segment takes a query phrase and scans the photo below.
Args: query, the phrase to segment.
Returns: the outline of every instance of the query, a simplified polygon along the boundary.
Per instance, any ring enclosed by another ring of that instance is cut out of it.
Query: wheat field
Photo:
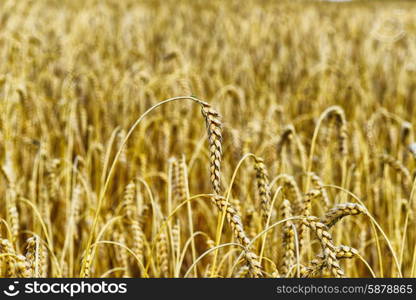
[[[415,183],[416,149],[413,125],[416,121],[416,4],[411,1],[353,1],[344,4],[313,1],[222,1],[54,0],[22,1],[0,0],[0,192],[0,277],[393,277],[416,277]]]

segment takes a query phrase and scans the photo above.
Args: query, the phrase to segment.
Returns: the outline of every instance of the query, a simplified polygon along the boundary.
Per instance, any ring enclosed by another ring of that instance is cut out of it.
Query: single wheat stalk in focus
[[[295,260],[295,233],[293,227],[293,222],[289,220],[284,222],[283,229],[282,247],[283,251],[281,273],[287,276],[288,273]],[[290,202],[286,198],[282,203],[282,219],[286,219],[292,217],[292,211]]]
[[[215,194],[221,195],[221,170],[222,148],[222,127],[221,118],[219,114],[207,103],[201,102],[202,109],[201,110],[206,122],[206,126],[208,134],[209,147],[210,157],[210,161],[211,183]]]
[[[222,132],[220,116],[210,105],[204,102],[201,102],[202,108],[202,113],[205,118],[208,135],[210,158],[211,183],[215,194],[220,195],[221,193],[221,170],[222,148]],[[226,217],[235,237],[243,246],[247,248],[250,242],[243,228],[240,216],[239,216],[234,208],[222,198],[218,196],[214,196],[212,199],[214,203],[221,212],[225,209]],[[245,258],[250,270],[251,277],[261,277],[261,266],[256,255],[247,249],[245,252]]]

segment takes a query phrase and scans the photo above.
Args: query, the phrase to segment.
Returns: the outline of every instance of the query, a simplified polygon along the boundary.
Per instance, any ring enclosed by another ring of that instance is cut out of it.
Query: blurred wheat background
[[[416,149],[413,129],[416,119],[416,5],[410,1],[353,1],[344,4],[312,1],[215,1],[57,0],[21,1],[5,0],[0,3],[0,190],[2,204],[0,208],[0,273],[2,277],[363,277],[416,277],[416,247],[414,179]]]

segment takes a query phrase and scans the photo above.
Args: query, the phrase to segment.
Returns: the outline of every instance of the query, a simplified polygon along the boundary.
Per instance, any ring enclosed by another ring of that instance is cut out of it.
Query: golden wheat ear
[[[334,246],[331,234],[330,234],[326,225],[320,222],[319,218],[312,216],[307,217],[303,218],[305,225],[311,229],[314,233],[320,242],[323,251],[323,255],[326,265],[328,271],[330,276],[339,278],[344,276],[344,273],[339,264],[338,260],[336,256],[336,247]]]
[[[290,220],[284,222],[283,229],[282,245],[283,253],[281,271],[283,275],[287,276],[289,272],[291,267],[295,261],[295,235],[293,222]],[[282,215],[282,219],[284,220],[292,217],[292,210],[290,202],[286,198],[282,203],[282,209],[281,207]]]
[[[264,163],[264,159],[255,156],[255,165],[257,186],[259,194],[261,205],[261,209],[263,220],[264,225],[266,224],[269,217],[271,197],[269,184],[268,173]]]
[[[325,215],[322,219],[322,223],[326,225],[329,229],[330,228],[335,225],[338,221],[345,217],[350,215],[352,216],[360,214],[367,214],[367,211],[362,205],[354,203],[342,203],[344,204],[339,204],[334,207],[328,211],[327,211]]]
[[[218,112],[213,109],[209,103],[201,102],[201,110],[206,122],[206,125],[208,136],[209,145],[210,161],[211,183],[214,191],[217,195],[221,194],[221,171],[222,149],[222,127],[221,118]]]

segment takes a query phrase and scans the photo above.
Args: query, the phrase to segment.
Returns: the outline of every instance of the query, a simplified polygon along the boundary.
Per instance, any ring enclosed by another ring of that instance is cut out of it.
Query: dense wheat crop
[[[413,127],[416,121],[416,3],[400,1],[362,1],[347,3],[325,3],[313,1],[220,1],[52,0],[26,1],[2,0],[0,4],[0,184],[0,276],[5,277],[401,277],[416,277],[416,243],[414,182],[416,150]]]

